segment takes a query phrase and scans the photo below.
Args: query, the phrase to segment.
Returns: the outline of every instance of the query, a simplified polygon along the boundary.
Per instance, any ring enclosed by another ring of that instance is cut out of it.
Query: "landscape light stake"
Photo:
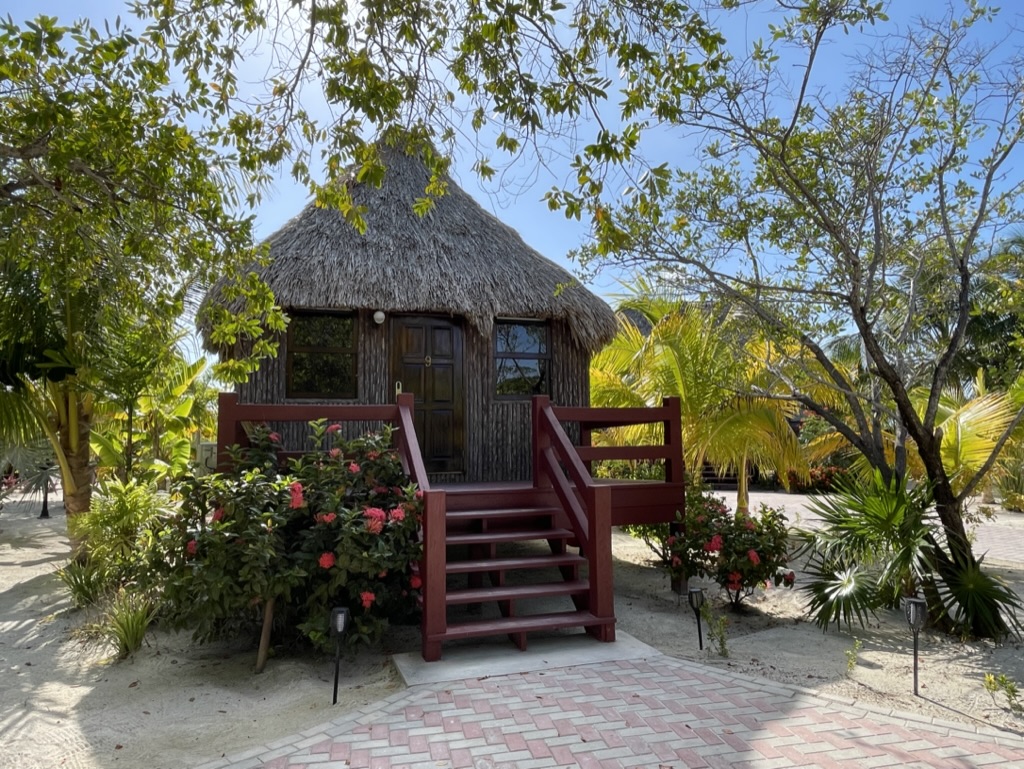
[[[927,616],[927,605],[924,599],[916,597],[906,597],[904,601],[905,615],[909,626],[913,634],[913,673],[914,695],[919,697],[918,688],[918,639],[920,630],[924,627]]]
[[[330,634],[335,640],[336,651],[335,658],[334,684],[332,705],[336,705],[338,693],[342,639],[347,628],[349,617],[349,608],[341,607],[332,608],[330,620]]]
[[[704,589],[692,587],[688,589],[688,601],[690,606],[694,611],[698,629],[699,649],[703,650],[702,623],[700,611],[705,602]]]

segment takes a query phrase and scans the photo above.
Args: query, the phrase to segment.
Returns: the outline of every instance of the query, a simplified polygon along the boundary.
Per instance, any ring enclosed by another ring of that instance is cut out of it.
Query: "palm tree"
[[[798,440],[787,419],[794,411],[790,403],[772,397],[763,370],[750,353],[757,347],[744,343],[728,314],[714,315],[705,308],[650,293],[642,282],[636,294],[621,302],[619,309],[620,331],[614,340],[591,361],[591,402],[596,406],[653,406],[667,396],[680,397],[685,461],[690,468],[700,468],[706,459],[723,471],[736,470],[738,478],[737,511],[749,511],[748,468],[751,464],[774,470],[784,478],[788,469],[803,466]],[[609,438],[619,443],[642,443],[658,441],[657,426],[634,426],[609,432]]]

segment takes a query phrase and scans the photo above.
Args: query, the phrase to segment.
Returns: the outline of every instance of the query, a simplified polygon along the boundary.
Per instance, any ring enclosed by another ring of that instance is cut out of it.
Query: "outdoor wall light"
[[[378,310],[373,313],[373,318],[374,322],[378,325],[382,325],[386,318],[385,314],[382,310]]]
[[[927,605],[924,599],[916,597],[906,597],[904,601],[905,616],[913,635],[914,644],[913,649],[913,671],[914,695],[918,697],[918,639],[920,630],[924,627],[927,617]]]
[[[694,611],[698,629],[699,649],[703,648],[701,609],[705,602],[705,596],[703,588],[693,587],[688,588],[688,601],[690,606]]]
[[[332,704],[337,704],[337,700],[339,681],[341,650],[342,639],[348,627],[349,619],[349,609],[345,607],[336,607],[332,609],[330,619],[330,636],[334,638],[336,647],[333,698]]]

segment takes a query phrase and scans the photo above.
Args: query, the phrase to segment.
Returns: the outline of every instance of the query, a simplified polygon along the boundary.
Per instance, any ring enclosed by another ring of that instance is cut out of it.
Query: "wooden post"
[[[425,661],[438,661],[441,656],[442,639],[447,629],[446,582],[446,496],[444,490],[429,490],[424,493],[423,533],[421,565],[423,598],[422,639],[421,653]]]
[[[597,486],[592,488],[591,498],[588,545],[589,597],[589,607],[592,614],[601,619],[614,619],[613,564],[611,546],[612,489],[607,486]],[[614,623],[587,628],[587,632],[603,642],[611,642],[615,640],[615,630]]]
[[[229,469],[230,463],[230,458],[226,450],[230,446],[245,443],[247,439],[241,424],[237,417],[236,411],[238,403],[238,397],[236,393],[230,392],[220,392],[218,398],[217,465],[217,470],[223,472]]]
[[[543,470],[542,457],[544,449],[550,445],[550,439],[543,426],[542,415],[545,409],[550,406],[550,397],[545,395],[535,395],[532,399],[531,419],[532,423],[532,479],[534,488],[546,487],[551,485],[550,479],[542,483],[545,474]]]
[[[666,447],[671,449],[666,460],[665,481],[671,483],[685,483],[685,461],[683,457],[683,443],[681,425],[681,403],[679,397],[665,397],[663,401],[663,406],[668,412],[667,417],[663,423],[665,442]]]
[[[665,397],[663,401],[663,407],[669,412],[664,423],[664,433],[666,446],[669,450],[665,466],[665,480],[669,483],[686,483],[681,424],[681,400],[677,397]],[[677,594],[681,595],[687,592],[688,584],[687,580],[673,576],[670,583],[670,589]],[[669,531],[672,536],[679,536],[683,534],[683,525],[677,520],[669,523]],[[679,514],[685,518],[685,488],[680,503]]]

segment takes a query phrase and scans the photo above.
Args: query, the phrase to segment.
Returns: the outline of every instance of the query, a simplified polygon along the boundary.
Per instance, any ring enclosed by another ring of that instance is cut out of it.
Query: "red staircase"
[[[519,649],[526,649],[526,633],[579,627],[603,640],[614,640],[614,616],[598,616],[590,610],[589,564],[586,556],[580,553],[575,532],[567,525],[553,492],[523,484],[471,484],[445,488],[446,502],[443,573],[434,577],[445,581],[444,598],[434,595],[436,606],[429,606],[430,576],[425,581],[423,655],[429,661],[440,657],[441,643],[466,638],[507,635]],[[440,613],[443,607],[444,623],[429,622],[428,612]]]

